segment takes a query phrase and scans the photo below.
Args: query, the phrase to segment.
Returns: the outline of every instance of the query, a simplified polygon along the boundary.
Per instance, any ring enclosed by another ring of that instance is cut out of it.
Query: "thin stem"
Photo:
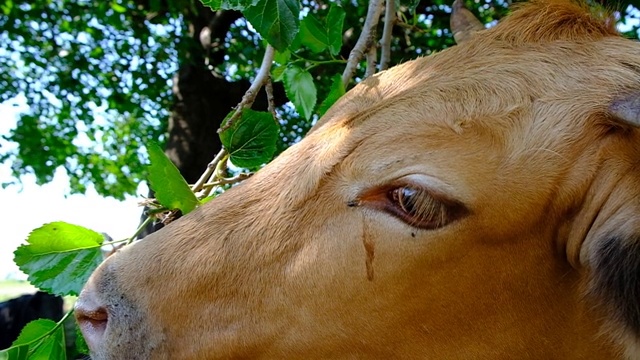
[[[198,180],[192,187],[192,191],[195,193],[201,190],[204,183],[206,183],[215,170],[218,164],[223,157],[227,155],[227,151],[223,147],[220,151],[208,165],[205,171]]]
[[[310,67],[314,67],[322,65],[331,64],[346,64],[347,60],[340,59],[324,60],[315,60],[307,59],[301,56],[294,54],[292,55],[294,55],[299,59],[294,60],[293,63],[302,62],[306,62],[311,63]]]
[[[21,344],[12,346],[6,349],[2,349],[2,353],[7,353],[11,350],[20,346],[28,346],[29,350],[27,355],[29,355],[42,344],[40,340],[49,336],[59,329],[63,324],[69,317],[70,315],[74,313],[74,309],[71,309],[63,316],[61,320],[57,322],[55,326],[44,334],[26,343]],[[30,346],[35,343],[35,347]],[[64,328],[63,330],[63,337],[64,335]]]
[[[130,238],[126,238],[126,239],[110,241],[102,243],[102,245],[98,247],[104,246],[107,245],[111,245],[118,244],[129,241]]]
[[[380,70],[385,70],[389,67],[391,51],[391,43],[393,27],[395,25],[396,21],[395,0],[386,0],[386,4],[384,24],[383,32],[380,43],[381,47],[381,51]]]
[[[225,172],[227,168],[227,162],[230,154],[225,154],[217,163],[214,170],[209,177],[205,183],[210,183],[214,182],[218,178],[224,177],[223,172]],[[203,198],[209,196],[213,188],[209,187],[203,187],[203,191],[202,195]]]
[[[259,91],[264,84],[269,75],[273,61],[275,50],[271,45],[267,45],[260,69],[250,87],[245,93],[241,101],[236,107],[235,113],[228,120],[223,126],[218,129],[218,133],[226,130],[231,127],[236,120],[240,117],[243,109],[251,107]]]
[[[346,88],[356,71],[357,66],[374,42],[375,30],[379,20],[382,8],[382,0],[370,0],[366,19],[363,28],[363,30],[350,54],[344,71],[342,77],[342,81],[345,88]]]
[[[216,178],[222,178],[226,176],[226,171],[228,167],[228,162],[229,156],[224,156],[218,164],[215,170],[214,175],[209,179],[212,180]]]
[[[328,60],[326,61],[309,61],[313,63],[304,69],[308,71],[316,67],[329,64],[345,64],[348,62],[345,60]]]
[[[244,180],[252,176],[254,174],[250,173],[242,173],[230,178],[223,178],[203,185],[204,188],[212,188],[223,185],[233,184]]]
[[[275,108],[275,104],[273,90],[273,84],[271,78],[271,76],[268,76],[268,77],[265,84],[265,91],[267,96],[268,110],[272,115],[272,116],[277,125],[278,124],[278,120],[277,115]]]
[[[138,228],[132,236],[126,240],[126,245],[128,245],[132,243],[135,239],[146,227],[149,224],[154,220],[151,216],[148,216],[145,220]]]
[[[426,30],[422,29],[415,25],[411,25],[405,22],[399,21],[397,21],[396,24],[397,25],[402,28],[406,29],[412,32],[422,33],[426,33]]]
[[[75,309],[71,309],[65,314],[61,320],[56,323],[59,325],[63,324],[66,319],[73,314],[74,310]]]

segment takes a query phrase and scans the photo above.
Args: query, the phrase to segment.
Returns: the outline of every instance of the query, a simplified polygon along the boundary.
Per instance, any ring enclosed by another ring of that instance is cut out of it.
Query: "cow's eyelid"
[[[388,203],[384,210],[399,218],[411,226],[426,230],[436,229],[446,225],[449,221],[449,210],[446,204],[435,197],[427,190],[419,187],[411,186],[401,186],[390,189],[387,193],[387,197]]]
[[[365,191],[355,199],[348,201],[346,206],[353,207],[363,206],[387,213],[399,219],[408,225],[418,229],[431,230],[437,229],[445,226],[457,219],[466,212],[466,207],[459,202],[421,185],[403,182],[390,184]]]

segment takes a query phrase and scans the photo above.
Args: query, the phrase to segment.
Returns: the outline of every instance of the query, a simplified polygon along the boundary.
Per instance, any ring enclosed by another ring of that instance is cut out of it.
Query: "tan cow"
[[[440,53],[398,66],[360,83],[333,107],[305,139],[289,149],[249,180],[159,232],[111,256],[91,277],[76,307],[76,314],[95,359],[589,359],[640,358],[640,128],[640,45],[617,36],[611,20],[569,2],[545,1],[525,5],[491,30],[466,32],[461,44]]]

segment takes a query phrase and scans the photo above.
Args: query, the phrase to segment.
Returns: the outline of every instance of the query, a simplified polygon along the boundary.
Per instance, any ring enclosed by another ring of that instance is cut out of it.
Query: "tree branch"
[[[366,78],[373,75],[376,71],[377,55],[377,46],[374,45],[376,44],[371,44],[367,53],[366,59],[367,66],[366,64],[365,78]]]
[[[380,70],[386,70],[389,66],[391,54],[390,54],[392,34],[392,31],[396,21],[395,0],[386,0],[386,4],[384,24],[383,33],[380,41],[381,51]]]
[[[227,154],[226,150],[223,147],[220,151],[208,165],[205,171],[201,176],[197,182],[192,186],[192,192],[196,193],[201,190],[202,190],[204,185],[214,172],[218,164]]]
[[[213,188],[218,186],[237,183],[249,178],[254,174],[252,173],[242,173],[230,178],[223,178],[219,180],[204,184],[203,187],[206,188]]]
[[[268,110],[272,115],[275,122],[278,123],[277,113],[276,112],[275,107],[275,103],[273,91],[273,84],[269,75],[265,83],[265,90],[267,98],[268,106]]]
[[[244,108],[249,108],[254,102],[258,92],[265,83],[269,77],[270,71],[272,65],[275,52],[274,48],[270,45],[267,45],[260,69],[250,87],[246,92],[241,101],[236,107],[235,113],[229,119],[226,123],[218,129],[218,133],[219,133],[230,128],[235,121],[239,118]]]
[[[342,83],[346,89],[355,72],[359,63],[367,52],[370,47],[374,44],[375,30],[379,21],[382,8],[382,0],[370,0],[366,18],[362,32],[350,54],[344,71],[342,77]]]
[[[211,43],[209,48],[210,52],[208,59],[210,63],[214,66],[224,63],[224,57],[226,53],[226,50],[223,43],[226,35],[229,31],[233,23],[238,19],[242,17],[241,13],[237,11],[231,11],[228,10],[224,11],[217,11],[206,26],[210,32],[210,39]]]

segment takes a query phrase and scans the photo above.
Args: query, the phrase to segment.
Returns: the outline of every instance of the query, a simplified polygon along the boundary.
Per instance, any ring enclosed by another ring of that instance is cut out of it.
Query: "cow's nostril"
[[[108,317],[107,312],[104,308],[100,307],[100,308],[93,310],[83,310],[76,308],[77,313],[76,316],[78,322],[84,323],[88,322],[91,326],[95,327],[106,326],[107,321]]]
[[[108,323],[108,313],[105,307],[98,305],[85,290],[78,300],[75,305],[75,316],[81,331],[88,345],[91,350],[95,349],[101,342]]]

